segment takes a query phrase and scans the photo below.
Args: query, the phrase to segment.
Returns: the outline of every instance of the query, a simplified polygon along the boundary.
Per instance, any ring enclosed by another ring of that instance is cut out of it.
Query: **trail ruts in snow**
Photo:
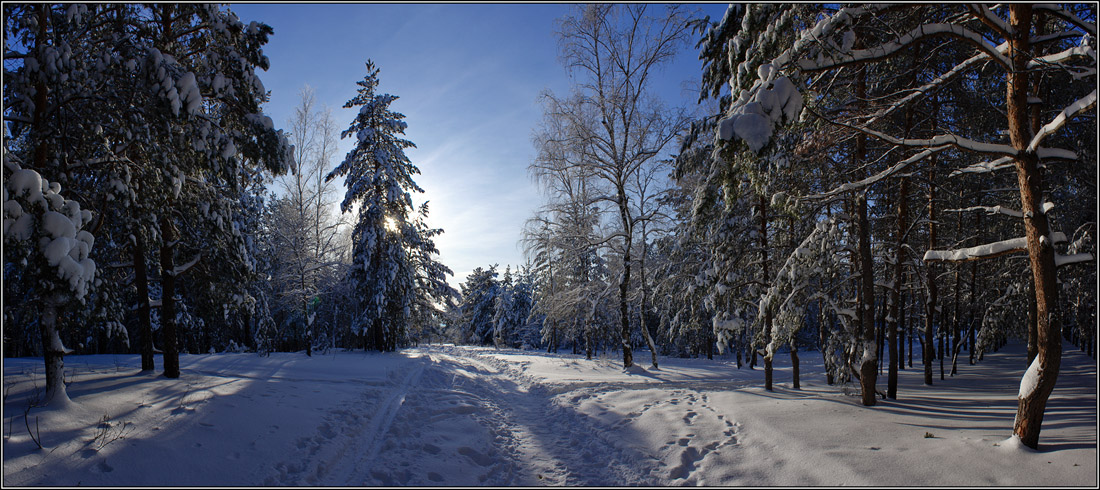
[[[345,485],[358,483],[360,472],[370,471],[371,463],[377,456],[384,437],[404,403],[407,395],[416,386],[429,360],[425,358],[407,373],[389,372],[389,382],[379,388],[368,388],[357,398],[333,409],[324,416],[324,422],[318,426],[312,436],[299,438],[295,444],[297,451],[287,460],[274,465],[276,474],[265,479],[264,485]]]
[[[420,350],[424,355],[415,371],[391,374],[387,385],[365,390],[357,400],[331,410],[313,435],[299,439],[296,455],[273,466],[276,474],[264,480],[266,484],[350,485],[659,485],[671,482],[690,483],[701,462],[714,451],[737,444],[736,425],[709,407],[706,394],[672,387],[673,398],[636,407],[628,413],[610,413],[598,402],[595,415],[583,411],[603,395],[656,388],[652,385],[581,386],[544,386],[522,373],[520,367],[471,349],[436,346]],[[652,406],[665,403],[684,405],[676,425],[684,427],[670,440],[658,445],[646,441],[648,424],[664,423],[646,414]],[[693,440],[700,431],[723,431],[723,440],[704,445]],[[693,427],[702,418],[710,419],[704,427]]]

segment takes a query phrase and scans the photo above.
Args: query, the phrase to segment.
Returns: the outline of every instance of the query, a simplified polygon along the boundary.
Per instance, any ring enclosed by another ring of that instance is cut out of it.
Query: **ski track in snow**
[[[461,347],[435,346],[424,350],[415,369],[403,374],[391,372],[387,386],[368,388],[356,398],[330,410],[312,435],[298,439],[295,454],[273,466],[273,474],[262,480],[265,485],[637,485],[698,484],[693,475],[713,452],[737,448],[737,424],[710,406],[708,395],[679,384],[613,383],[565,385],[544,385],[522,372],[523,366]],[[680,407],[682,431],[656,447],[641,440],[648,435],[646,428],[664,422],[652,419],[649,411],[662,403]],[[626,413],[607,413],[605,397],[652,389],[671,390],[671,399],[647,402]],[[724,438],[705,445],[694,441],[697,434],[720,427]],[[701,419],[708,419],[706,427],[694,427]],[[732,388],[726,382],[717,389]]]
[[[291,459],[273,465],[278,474],[264,478],[264,485],[343,485],[354,484],[355,473],[368,467],[381,446],[379,442],[388,430],[410,390],[414,388],[424,371],[425,362],[421,361],[417,367],[403,376],[390,371],[390,390],[367,389],[356,399],[336,407],[324,416],[324,422],[317,427],[313,436],[299,438],[294,445],[298,450]]]

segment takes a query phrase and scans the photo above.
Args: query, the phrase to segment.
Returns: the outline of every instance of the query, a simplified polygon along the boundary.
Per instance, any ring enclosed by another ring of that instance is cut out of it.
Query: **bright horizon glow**
[[[428,225],[445,231],[434,239],[441,254],[437,258],[455,272],[448,282],[457,289],[474,268],[496,264],[518,268],[525,263],[521,241],[524,224],[544,201],[541,191],[528,176],[527,168],[536,154],[530,139],[543,114],[537,97],[543,90],[568,94],[571,80],[558,59],[556,20],[569,12],[569,4],[234,4],[229,7],[246,23],[256,21],[271,25],[275,32],[263,49],[272,67],[258,75],[272,95],[264,109],[278,127],[286,129],[303,85],[313,86],[318,107],[331,106],[338,130],[345,130],[357,112],[342,106],[356,94],[356,82],[365,77],[365,61],[371,58],[380,69],[380,92],[397,96],[390,109],[405,115],[408,126],[405,137],[418,146],[405,152],[421,173],[413,178],[426,193],[413,195],[414,206],[430,201]],[[654,87],[667,104],[694,107],[702,71],[693,37],[672,64],[657,72]],[[687,5],[720,20],[727,4]],[[354,138],[340,139],[333,167],[351,150]],[[336,189],[338,201],[342,201],[346,187]]]

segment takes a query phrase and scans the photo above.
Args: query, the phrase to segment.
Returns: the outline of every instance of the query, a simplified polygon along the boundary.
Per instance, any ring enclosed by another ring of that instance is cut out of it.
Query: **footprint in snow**
[[[695,466],[698,461],[702,459],[705,454],[701,453],[694,447],[687,447],[681,454],[681,464],[670,472],[671,479],[685,479],[689,477],[691,473],[695,470]]]
[[[683,418],[684,423],[688,425],[691,425],[694,418],[698,415],[696,412],[692,411],[688,411],[684,417]]]
[[[477,464],[481,466],[488,466],[492,464],[492,458],[486,455],[481,453],[474,449],[466,446],[458,448],[458,453],[468,457]]]

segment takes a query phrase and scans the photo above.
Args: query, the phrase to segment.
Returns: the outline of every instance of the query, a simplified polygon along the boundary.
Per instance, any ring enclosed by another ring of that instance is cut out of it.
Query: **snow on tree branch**
[[[1032,9],[1039,10],[1045,10],[1082,29],[1090,35],[1095,37],[1097,34],[1096,24],[1082,20],[1074,14],[1067,11],[1057,4],[1035,4]]]
[[[5,158],[4,166],[12,172],[7,176],[3,190],[3,234],[5,243],[23,251],[26,260],[36,255],[43,260],[32,259],[34,263],[43,264],[46,271],[52,271],[60,281],[57,285],[68,290],[76,299],[83,301],[95,276],[96,263],[88,256],[95,241],[92,234],[81,228],[92,221],[91,211],[81,210],[78,202],[66,199],[60,194],[61,186],[56,182],[49,182],[32,169],[23,169],[13,159]],[[12,252],[5,251],[6,258]]]
[[[937,251],[928,249],[923,258],[924,262],[962,262],[992,258],[1007,254],[1027,251],[1027,237],[1020,237],[961,249]],[[1050,234],[1050,242],[1059,243],[1067,241],[1065,234],[1060,232]]]
[[[1072,47],[1060,52],[1039,57],[1029,61],[1027,66],[1029,69],[1045,67],[1053,65],[1060,65],[1064,62],[1076,58],[1087,58],[1095,59],[1096,55],[1095,50],[1090,46],[1086,44]]]
[[[202,253],[196,255],[192,260],[184,264],[177,266],[171,271],[171,275],[178,276],[184,273],[196,264],[202,257]]]
[[[1010,168],[1014,166],[1015,160],[1013,157],[1003,157],[995,160],[982,162],[954,171],[948,176],[953,177],[960,174],[967,173],[987,173],[1006,168]]]
[[[896,40],[866,49],[854,50],[847,54],[836,55],[823,53],[816,60],[804,59],[798,61],[797,66],[804,71],[819,71],[837,68],[851,64],[867,62],[886,58],[898,53],[909,47],[916,42],[927,38],[939,36],[948,36],[957,38],[967,42],[982,51],[1004,67],[1009,69],[1012,65],[1011,61],[995,47],[989,45],[981,35],[962,26],[953,24],[938,23],[922,25],[900,36]]]
[[[891,114],[898,109],[903,107],[912,100],[930,93],[935,89],[941,86],[972,67],[988,59],[989,54],[982,52],[957,65],[928,83],[917,88],[910,94],[904,97],[873,115],[865,124],[869,126],[881,119]],[[1009,45],[1006,41],[995,48],[998,53],[1004,54],[1007,50]]]
[[[1023,218],[1023,213],[1016,210],[1005,208],[999,205],[990,207],[986,206],[974,206],[965,208],[953,209],[946,209],[945,212],[955,212],[984,211],[990,214],[1000,214],[1017,218]]]
[[[912,164],[949,147],[948,145],[936,147],[927,149],[916,154],[911,157],[901,161],[886,169],[872,176],[862,180],[843,184],[832,190],[825,193],[808,196],[807,199],[826,199],[853,190],[861,189],[891,176],[903,170]]]
[[[1055,263],[1057,267],[1062,267],[1068,265],[1095,261],[1095,257],[1090,253],[1077,253],[1068,255],[1055,254]]]
[[[1005,38],[1011,38],[1016,31],[998,16],[992,12],[989,8],[982,4],[968,4],[969,10],[980,20],[988,26],[996,30],[998,34]]]
[[[1048,136],[1054,133],[1061,128],[1070,120],[1082,112],[1089,110],[1095,107],[1097,98],[1097,91],[1093,90],[1090,94],[1074,102],[1061,111],[1053,120],[1042,127],[1032,139],[1027,148],[1027,152],[1033,152],[1037,150],[1040,143]]]

